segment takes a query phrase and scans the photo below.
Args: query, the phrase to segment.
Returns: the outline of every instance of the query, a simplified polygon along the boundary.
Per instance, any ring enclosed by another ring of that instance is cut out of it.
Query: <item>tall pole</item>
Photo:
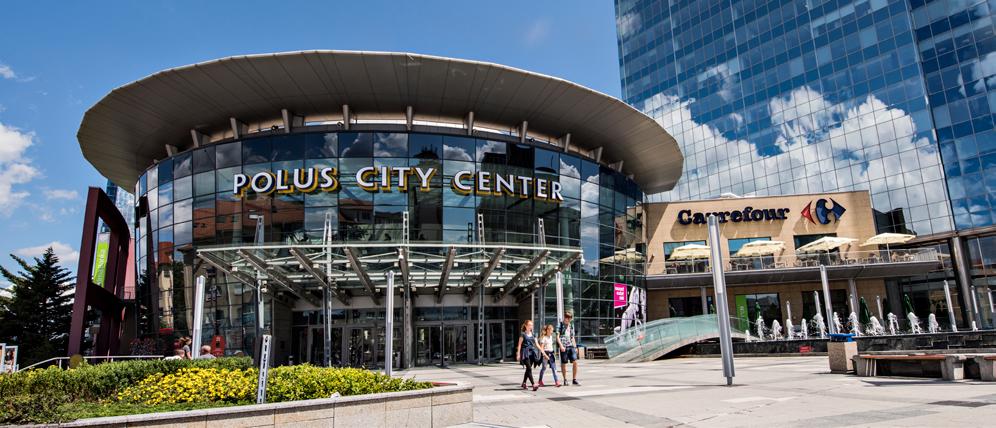
[[[839,333],[836,329],[832,308],[830,296],[830,291],[825,264],[820,266],[820,273],[823,295],[826,317],[826,324],[830,333],[834,334]]]
[[[324,328],[323,334],[324,344],[323,348],[324,352],[324,366],[329,367],[333,366],[332,355],[332,322],[331,318],[332,310],[332,294],[330,289],[332,278],[332,221],[331,212],[326,212],[323,227],[323,244],[325,244],[325,279],[329,282],[323,292]]]
[[[206,278],[202,274],[196,278],[194,305],[194,314],[191,351],[194,357],[199,356],[199,352],[201,344],[202,329],[203,321],[203,310]]]
[[[393,314],[394,284],[395,272],[391,270],[386,273],[387,284],[385,308],[386,309],[385,322],[385,373],[388,377],[392,375],[393,353]]]
[[[563,276],[562,272],[555,272],[555,285],[556,299],[557,321],[558,323],[563,322],[564,316],[563,287]]]
[[[720,342],[723,366],[723,372],[729,386],[733,384],[733,379],[735,375],[729,309],[726,298],[725,279],[721,250],[720,235],[717,217],[711,214],[708,219],[709,242],[712,258],[711,262],[712,266],[715,298],[718,315]]]
[[[952,300],[949,287],[949,284],[947,280],[944,280],[943,284],[944,292],[947,308],[948,318],[951,328],[954,333],[958,331],[956,323],[955,315],[953,311]]]

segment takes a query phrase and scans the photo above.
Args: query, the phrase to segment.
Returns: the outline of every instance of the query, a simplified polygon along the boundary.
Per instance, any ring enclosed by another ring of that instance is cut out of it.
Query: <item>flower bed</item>
[[[257,371],[248,358],[221,358],[205,360],[178,360],[132,361],[80,366],[74,369],[63,370],[55,368],[22,372],[0,376],[0,423],[43,423],[62,422],[82,418],[205,408],[255,403]],[[398,379],[366,370],[346,368],[324,368],[307,365],[275,367],[270,370],[267,385],[267,402],[274,402],[327,398],[337,393],[343,396],[430,388],[432,384],[406,379]]]

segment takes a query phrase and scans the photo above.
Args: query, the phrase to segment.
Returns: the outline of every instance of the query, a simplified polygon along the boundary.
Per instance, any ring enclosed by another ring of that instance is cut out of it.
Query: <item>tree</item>
[[[34,258],[34,264],[30,265],[21,258],[11,255],[20,267],[21,271],[16,273],[0,266],[0,275],[12,284],[9,296],[0,296],[0,341],[19,346],[19,363],[22,367],[46,359],[65,355],[67,349],[74,295],[73,275],[70,271],[58,265],[59,260],[50,246],[40,258]]]

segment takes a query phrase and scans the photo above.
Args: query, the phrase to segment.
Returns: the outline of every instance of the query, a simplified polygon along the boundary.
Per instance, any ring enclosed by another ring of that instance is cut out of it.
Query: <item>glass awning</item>
[[[435,295],[438,302],[444,294],[464,294],[469,301],[481,291],[497,300],[506,296],[527,293],[552,280],[557,272],[566,270],[581,257],[581,248],[532,244],[431,243],[427,242],[394,243],[390,242],[338,242],[330,244],[295,244],[222,246],[197,248],[196,254],[201,261],[234,279],[253,287],[263,284],[266,288],[292,295],[316,303],[322,289],[329,289],[334,297],[347,304],[353,296],[371,296],[378,304],[387,285],[387,276],[392,270],[395,274],[395,287],[400,291],[409,286],[413,294]]]

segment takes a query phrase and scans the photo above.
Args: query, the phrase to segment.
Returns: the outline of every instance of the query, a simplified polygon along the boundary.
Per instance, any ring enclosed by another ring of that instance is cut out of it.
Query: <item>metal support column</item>
[[[953,311],[952,300],[948,280],[943,281],[944,292],[950,326],[953,332],[958,332],[955,315]]]
[[[480,287],[481,289],[478,294],[478,333],[477,359],[479,365],[484,365],[485,357],[485,307],[484,303],[485,299],[485,284],[489,281],[482,281]]]
[[[830,296],[830,290],[825,266],[821,264],[820,267],[820,275],[822,287],[824,304],[826,312],[825,320],[827,327],[827,329],[831,334],[840,333],[836,330]]]
[[[732,385],[735,374],[733,355],[730,318],[728,305],[726,303],[725,276],[723,269],[722,254],[720,250],[720,235],[717,216],[709,215],[708,219],[709,245],[712,257],[710,263],[713,268],[713,283],[716,302],[721,302],[717,307],[723,370],[728,386]]]
[[[563,273],[559,271],[555,273],[555,292],[557,316],[557,324],[564,322],[565,307],[564,309],[563,282]]]
[[[955,236],[948,239],[951,252],[951,258],[958,285],[964,323],[968,324],[977,319],[977,314],[974,308],[972,298],[971,281],[970,276],[968,271],[969,265],[960,237]]]
[[[700,297],[702,310],[702,314],[709,314],[708,301],[707,296],[707,292],[706,287],[702,286],[704,287],[700,287]]]
[[[326,367],[332,367],[332,319],[332,301],[331,290],[328,288],[324,288],[323,291],[322,307],[323,311],[323,365]]]
[[[206,280],[205,276],[201,275],[196,278],[194,305],[194,316],[192,334],[192,343],[191,348],[192,358],[200,355],[201,339],[202,333],[204,301],[205,293],[205,284]]]
[[[392,270],[386,273],[387,288],[385,295],[385,360],[385,373],[388,377],[392,375],[393,357],[393,318],[394,284],[395,272]]]
[[[852,313],[858,313],[859,309],[858,296],[856,288],[856,281],[851,277],[848,281],[848,289],[849,297],[850,309]]]

